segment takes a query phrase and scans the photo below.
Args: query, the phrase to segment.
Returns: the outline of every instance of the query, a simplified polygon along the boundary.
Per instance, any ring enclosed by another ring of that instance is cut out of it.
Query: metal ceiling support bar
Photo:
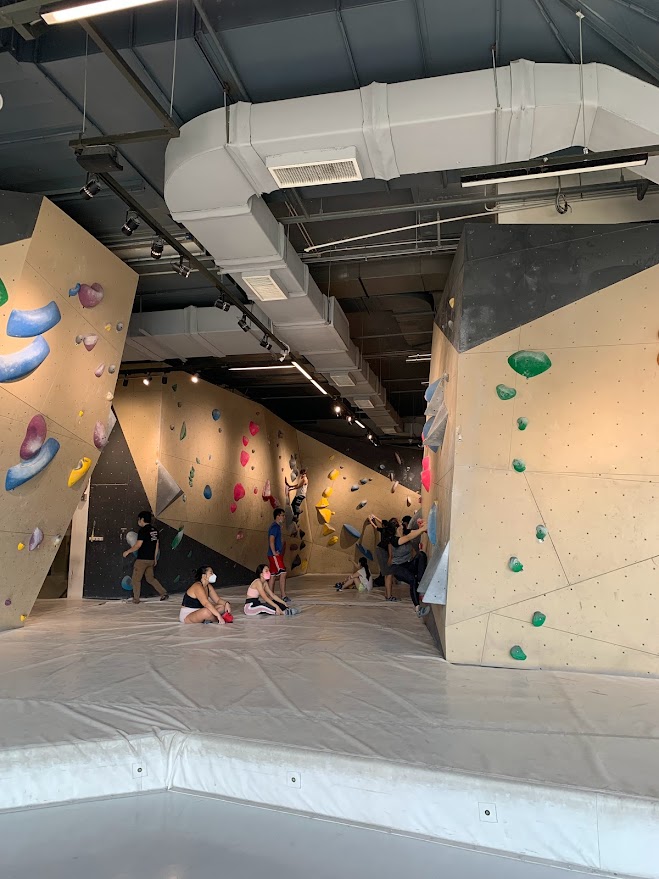
[[[659,65],[653,57],[647,53],[639,46],[628,39],[609,23],[607,19],[586,3],[574,0],[559,0],[564,6],[575,13],[580,12],[584,13],[584,22],[592,30],[625,55],[636,65],[645,71],[659,84]]]
[[[95,175],[122,200],[128,208],[133,211],[183,259],[193,268],[207,279],[224,297],[228,301],[243,313],[253,325],[261,331],[283,350],[288,346],[282,341],[257,318],[250,311],[199,259],[188,252],[178,240],[162,225],[127,191],[108,173],[100,173]]]
[[[234,100],[238,100],[251,102],[251,98],[232,62],[219,36],[215,31],[209,18],[202,4],[201,0],[192,0],[195,9],[206,30],[206,35],[214,50],[218,55],[231,80],[228,84],[230,89],[230,93]]]
[[[361,85],[356,65],[350,44],[342,13],[341,4],[341,0],[336,0],[335,14],[336,14],[337,21],[351,69],[355,86],[359,89]]]
[[[164,129],[152,129],[148,130],[105,135],[92,137],[79,137],[69,141],[69,146],[73,147],[78,146],[86,146],[112,144],[112,145],[150,141],[165,138],[171,138],[173,135],[168,131]]]
[[[554,36],[561,46],[568,59],[573,63],[577,64],[577,59],[568,44],[563,35],[554,21],[542,0],[535,0],[536,5],[541,14],[552,32]]]
[[[417,35],[418,39],[422,62],[423,75],[428,76],[427,56],[421,18],[421,13],[419,7],[419,0],[413,0],[413,4],[416,26]]]
[[[179,128],[175,121],[146,87],[121,55],[89,20],[83,19],[78,23],[113,65],[161,122],[171,138],[179,136]]]
[[[628,2],[628,0],[614,0],[614,2],[656,23],[659,23],[659,16],[651,12],[644,7],[642,7],[637,4],[632,2]]]
[[[495,0],[495,39],[494,43],[495,57],[495,64],[499,63],[500,40],[501,30],[501,0]]]

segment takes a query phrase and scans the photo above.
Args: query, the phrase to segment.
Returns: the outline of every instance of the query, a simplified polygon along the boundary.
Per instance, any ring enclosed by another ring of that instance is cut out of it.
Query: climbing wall
[[[447,658],[454,662],[525,668],[534,667],[659,675],[659,644],[655,632],[659,608],[659,442],[659,338],[659,267],[654,266],[576,300],[474,346],[459,353],[453,446],[453,486],[446,512],[450,517],[450,554],[444,636]],[[437,343],[437,354],[449,343]]]
[[[267,532],[277,505],[285,509],[286,566],[293,577],[308,572],[333,574],[349,571],[359,554],[358,543],[373,553],[373,529],[364,525],[370,511],[381,517],[405,514],[418,504],[418,494],[398,485],[392,467],[400,467],[391,453],[383,454],[382,469],[376,472],[302,434],[254,402],[204,381],[193,382],[187,373],[173,373],[165,386],[155,379],[148,387],[136,380],[118,390],[114,405],[121,429],[148,500],[159,521],[172,528],[179,539],[163,550],[180,554],[185,547],[182,540],[190,540],[251,571],[267,556]],[[294,482],[302,466],[308,469],[309,491],[298,525],[294,525],[284,481]],[[165,585],[170,588],[165,557],[161,566]],[[136,511],[127,510],[126,524],[131,527]],[[235,570],[237,582],[245,580],[244,571]]]
[[[28,615],[112,427],[112,399],[138,276],[45,198],[1,192],[0,247],[0,472],[4,481],[0,510],[0,562],[5,573],[0,588],[0,628],[18,627]]]

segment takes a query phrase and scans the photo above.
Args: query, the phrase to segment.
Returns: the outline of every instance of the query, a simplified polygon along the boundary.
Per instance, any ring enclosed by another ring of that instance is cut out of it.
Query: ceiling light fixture
[[[93,16],[106,14],[162,1],[160,0],[98,0],[98,2],[93,2],[72,6],[66,6],[42,13],[41,18],[49,25],[56,25],[88,18]]]
[[[348,423],[352,423],[352,421],[353,419],[351,414],[346,414],[345,418]]]
[[[366,429],[365,425],[358,420],[356,418],[353,423],[363,429]]]
[[[268,351],[272,349],[272,344],[269,340],[267,334],[266,336],[265,332],[262,338],[259,342],[259,345]]]
[[[191,382],[195,383],[195,384],[199,382],[200,378],[200,377],[199,373],[196,373],[191,376]]]
[[[296,361],[292,361],[292,365],[311,383],[324,395],[328,395],[328,392]]]
[[[527,164],[526,166],[513,163],[483,172],[466,174],[461,177],[461,186],[464,188],[511,182],[516,182],[590,172],[612,170],[644,166],[648,160],[648,152],[640,152],[624,154],[614,152],[597,154],[589,153],[574,157],[549,158],[545,156],[534,165]]]
[[[151,382],[151,377],[149,376],[145,376],[142,380],[142,381],[145,386],[149,386]]]
[[[339,404],[335,404],[333,408],[336,415],[339,416],[341,413],[342,409],[340,405]]]
[[[226,300],[223,295],[214,302],[214,306],[219,309],[225,312],[229,311],[231,307],[231,303]]]
[[[189,264],[183,260],[182,256],[178,262],[171,262],[171,269],[185,279],[189,278],[192,270]]]
[[[241,318],[237,322],[240,329],[244,331],[244,332],[248,332],[250,328],[250,325],[247,318],[244,313]]]
[[[290,353],[290,346],[286,345],[283,350],[282,350],[279,358],[279,362],[281,363],[286,360]]]
[[[84,197],[87,200],[91,200],[102,188],[96,177],[93,175],[88,175],[85,185],[80,190],[80,195]]]
[[[128,237],[132,236],[133,232],[140,226],[140,219],[135,211],[128,211],[126,215],[126,219],[121,229],[123,234]]]
[[[164,251],[164,240],[159,236],[152,241],[150,252],[151,257],[155,260],[159,260],[162,256]]]
[[[128,386],[128,379],[126,378],[124,378],[122,382],[122,385],[124,388]]]
[[[261,366],[239,367],[229,367],[228,371],[250,371],[271,370],[290,369],[294,368],[293,364],[287,364],[285,365],[273,365]]]
[[[166,375],[163,375],[161,380],[163,385],[167,385],[168,381],[168,379]]]
[[[430,352],[424,353],[409,355],[406,359],[405,363],[430,362],[432,356]]]

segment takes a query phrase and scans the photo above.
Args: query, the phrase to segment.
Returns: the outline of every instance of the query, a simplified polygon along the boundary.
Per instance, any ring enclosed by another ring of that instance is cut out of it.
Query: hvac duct
[[[488,70],[387,85],[376,83],[358,90],[255,105],[240,103],[229,107],[228,127],[224,107],[201,116],[183,126],[179,138],[170,141],[166,153],[165,197],[173,218],[184,224],[212,255],[221,270],[231,274],[270,319],[278,335],[332,381],[332,374],[349,373],[360,398],[371,398],[381,420],[400,431],[378,383],[348,338],[345,316],[336,302],[323,296],[260,195],[282,186],[365,178],[391,179],[400,175],[526,160],[573,146],[586,146],[594,152],[656,144],[659,139],[659,89],[600,63],[583,67],[584,114],[583,118],[579,66],[518,61],[497,70],[498,104],[492,71]],[[651,158],[642,170],[643,175],[659,183],[659,158]]]

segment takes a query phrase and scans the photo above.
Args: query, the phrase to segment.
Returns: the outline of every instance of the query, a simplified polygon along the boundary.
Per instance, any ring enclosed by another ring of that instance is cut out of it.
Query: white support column
[[[90,485],[88,485],[74,513],[71,525],[70,549],[67,598],[83,599],[84,577],[87,537]]]

